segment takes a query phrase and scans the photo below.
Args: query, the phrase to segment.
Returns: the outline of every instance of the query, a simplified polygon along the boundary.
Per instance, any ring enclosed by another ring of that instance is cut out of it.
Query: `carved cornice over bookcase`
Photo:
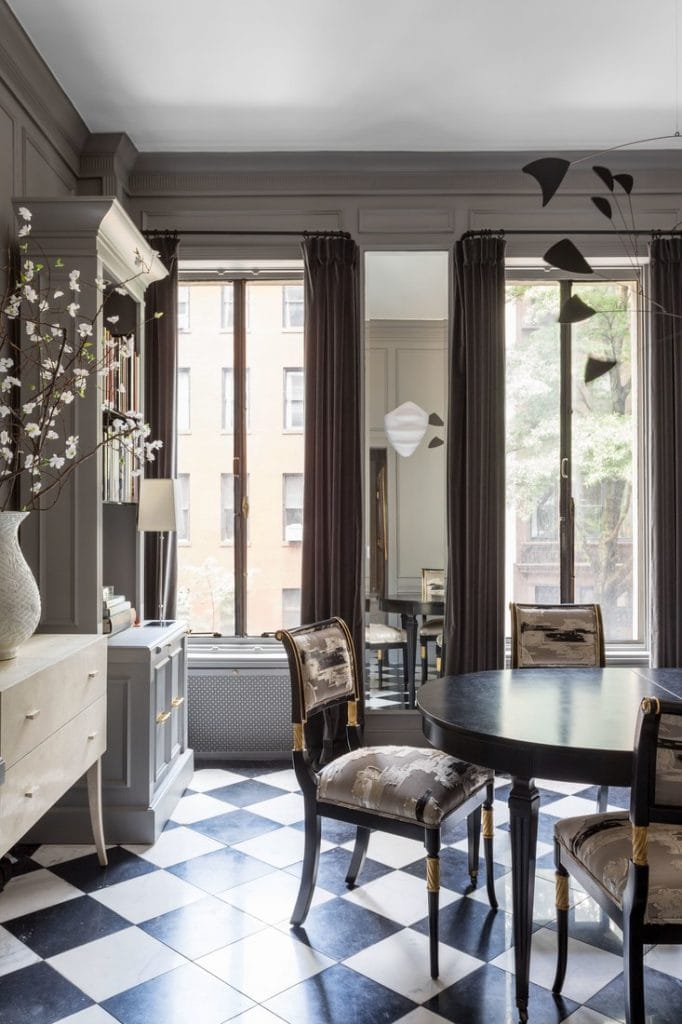
[[[101,632],[103,582],[110,583],[137,603],[141,598],[141,545],[135,529],[135,507],[123,505],[106,508],[106,520],[102,501],[102,457],[100,452],[77,467],[52,509],[31,513],[22,530],[22,546],[40,586],[43,609],[40,630],[51,632]],[[125,287],[126,297],[113,296],[128,321],[123,330],[135,334],[138,351],[143,351],[145,287],[167,274],[158,257],[115,198],[68,197],[63,199],[22,197],[13,204],[29,207],[33,215],[29,254],[38,262],[50,259],[50,289],[62,289],[68,295],[68,272],[80,269],[80,314],[96,323],[93,338],[97,362],[102,356],[104,322],[101,311],[102,293],[93,284],[98,277]],[[91,450],[103,437],[102,396],[99,381],[68,407],[72,420],[67,432],[80,436],[80,450]],[[64,327],[74,332],[75,319],[63,316]],[[58,257],[64,264],[60,270],[52,266]]]

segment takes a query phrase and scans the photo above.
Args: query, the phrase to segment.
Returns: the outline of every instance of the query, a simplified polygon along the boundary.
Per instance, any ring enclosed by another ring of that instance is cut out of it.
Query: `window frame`
[[[304,367],[283,367],[283,428],[284,432],[294,434],[299,434],[304,432],[305,422],[305,396],[304,392],[305,386]],[[289,397],[289,381],[292,380],[294,375],[299,375],[301,379],[301,386],[302,396],[299,400]],[[288,421],[293,418],[288,415],[295,405],[300,405],[301,409],[301,422],[300,427]]]

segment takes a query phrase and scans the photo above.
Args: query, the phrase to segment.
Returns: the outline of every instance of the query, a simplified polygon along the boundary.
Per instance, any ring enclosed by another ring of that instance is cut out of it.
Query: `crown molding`
[[[15,100],[38,126],[77,177],[80,153],[89,135],[88,128],[21,26],[5,0],[0,0],[0,77]]]

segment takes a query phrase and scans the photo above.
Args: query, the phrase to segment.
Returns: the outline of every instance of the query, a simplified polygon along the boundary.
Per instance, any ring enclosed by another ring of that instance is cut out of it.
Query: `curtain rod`
[[[612,235],[625,236],[647,236],[651,237],[664,236],[675,236],[682,235],[682,229],[665,230],[661,229],[625,229],[621,230],[611,229],[570,229],[566,228],[556,229],[484,229],[467,231],[460,237],[464,239],[484,235],[555,235],[559,234],[605,236]]]
[[[303,238],[314,237],[333,237],[351,239],[350,233],[343,231],[271,230],[229,230],[211,229],[207,230],[197,229],[188,229],[175,231],[153,230],[144,230],[145,236],[164,236],[169,235],[177,237],[185,235],[216,236],[246,236],[291,237]]]

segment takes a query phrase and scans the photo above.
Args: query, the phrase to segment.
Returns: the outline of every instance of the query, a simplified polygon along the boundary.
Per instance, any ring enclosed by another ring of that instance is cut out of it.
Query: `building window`
[[[303,514],[303,474],[283,474],[283,533],[285,542],[300,542],[302,538]]]
[[[191,374],[190,368],[182,367],[177,370],[177,432],[184,434],[189,433],[191,428],[190,407],[190,396]]]
[[[304,324],[304,300],[303,285],[284,285],[282,291],[283,306],[282,307],[282,325],[284,329],[294,329],[299,330],[303,328]]]
[[[229,331],[233,330],[234,324],[234,289],[232,284],[221,286],[221,330],[225,331]]]
[[[187,473],[179,473],[177,477],[178,483],[178,504],[177,539],[179,543],[189,544],[190,540],[190,475]]]
[[[284,429],[293,432],[303,431],[304,423],[304,377],[302,368],[284,368]]]
[[[190,331],[190,288],[187,286],[179,286],[178,291],[177,320],[177,326],[179,331]]]
[[[234,429],[234,372],[232,368],[222,368],[222,398],[221,429],[227,433],[232,433]],[[249,375],[249,369],[245,370],[245,379],[246,429],[248,430],[250,426]]]
[[[234,543],[234,475],[223,473],[221,476],[221,504],[220,519],[221,543]]]
[[[294,628],[301,624],[300,619],[301,591],[299,588],[284,588],[282,591],[282,627],[286,629]]]

